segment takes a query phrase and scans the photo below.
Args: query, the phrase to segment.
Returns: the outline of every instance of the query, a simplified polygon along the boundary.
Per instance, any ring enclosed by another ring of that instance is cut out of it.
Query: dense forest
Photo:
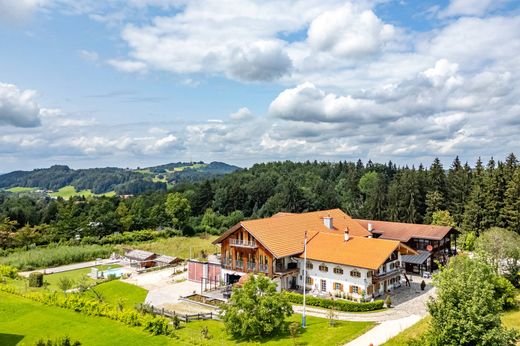
[[[0,175],[0,188],[21,187],[31,187],[55,191],[66,186],[73,186],[78,190],[90,189],[94,194],[100,194],[112,191],[119,195],[132,194],[138,194],[151,191],[166,191],[168,183],[172,184],[183,181],[195,182],[209,179],[238,170],[238,167],[219,162],[212,162],[208,164],[201,162],[178,162],[163,165],[133,170],[113,167],[101,168],[79,169],[75,170],[63,165],[56,165],[49,168],[30,171],[16,171]]]
[[[0,230],[0,247],[11,247],[69,239],[76,237],[103,237],[113,233],[149,229],[175,228],[188,235],[200,232],[218,234],[241,219],[269,216],[279,211],[298,212],[342,207],[352,217],[416,223],[439,223],[434,218],[442,215],[444,223],[452,224],[467,234],[477,234],[492,227],[501,227],[520,232],[520,167],[514,154],[510,154],[504,161],[489,160],[485,165],[480,159],[472,166],[455,158],[449,167],[445,168],[437,158],[427,167],[398,167],[394,163],[354,162],[277,162],[256,164],[250,168],[201,182],[182,182],[175,184],[172,191],[155,191],[129,198],[111,197],[56,199],[4,193],[0,194],[0,220],[4,220]]]

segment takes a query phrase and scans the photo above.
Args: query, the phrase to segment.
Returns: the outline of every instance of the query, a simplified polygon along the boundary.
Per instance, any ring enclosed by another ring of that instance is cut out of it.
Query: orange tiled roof
[[[399,249],[401,245],[399,241],[377,239],[351,236],[348,241],[344,241],[344,235],[330,232],[320,232],[313,237],[307,244],[307,258],[314,260],[376,270],[384,263],[394,250]],[[415,254],[414,251],[406,247],[402,249],[406,252]],[[303,253],[298,257],[303,258]]]
[[[300,214],[279,213],[274,217],[252,220],[243,221],[228,230],[213,242],[215,244],[219,243],[239,228],[243,227],[261,244],[277,258],[298,254],[303,252],[303,243],[305,231],[307,231],[308,240],[319,232],[337,233],[343,236],[344,229],[348,228],[350,234],[354,236],[366,237],[371,234],[349,216],[339,209],[328,210],[304,213]],[[329,229],[324,225],[323,218],[329,216],[333,218],[333,229]]]
[[[457,232],[454,228],[447,226],[442,226],[418,224],[405,223],[382,221],[356,219],[354,220],[368,230],[368,224],[371,223],[373,228],[373,233],[382,235],[378,239],[387,239],[398,240],[403,242],[407,242],[412,238],[418,238],[435,240],[439,240],[443,238],[452,230]]]

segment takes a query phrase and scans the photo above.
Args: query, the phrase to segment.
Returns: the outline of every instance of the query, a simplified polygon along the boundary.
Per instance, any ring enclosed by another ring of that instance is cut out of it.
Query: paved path
[[[116,260],[106,259],[102,259],[97,261],[84,262],[66,265],[51,268],[39,269],[39,270],[20,272],[19,274],[22,276],[27,277],[33,272],[41,272],[47,274],[49,274],[70,271],[84,268],[93,267],[99,265],[113,264],[119,262]]]
[[[364,334],[352,341],[346,344],[345,346],[367,346],[372,345],[376,346],[381,345],[404,330],[416,323],[426,316],[422,315],[418,315],[414,314],[409,316],[398,319],[385,321],[379,324]]]

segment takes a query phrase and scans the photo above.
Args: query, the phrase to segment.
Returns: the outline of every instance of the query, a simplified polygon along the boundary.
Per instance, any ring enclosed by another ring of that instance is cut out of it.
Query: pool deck
[[[46,274],[50,274],[70,271],[80,269],[91,267],[94,267],[99,265],[118,264],[119,262],[118,260],[106,259],[99,260],[72,264],[55,267],[36,270],[30,271],[21,272],[18,274],[25,277],[29,277],[30,274],[34,272],[40,272]]]

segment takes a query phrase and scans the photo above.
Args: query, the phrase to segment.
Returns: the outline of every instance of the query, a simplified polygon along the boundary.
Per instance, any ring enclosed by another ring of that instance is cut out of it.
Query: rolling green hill
[[[213,178],[236,171],[240,168],[220,162],[212,162],[208,164],[203,162],[178,162],[157,166],[134,169],[114,168],[116,167],[81,169],[72,169],[67,166],[57,165],[47,168],[30,171],[17,171],[0,175],[0,189],[15,193],[39,193],[54,197],[68,198],[72,196],[82,195],[86,197],[100,195],[111,195],[140,194],[148,191],[167,190],[180,181],[199,181]]]

